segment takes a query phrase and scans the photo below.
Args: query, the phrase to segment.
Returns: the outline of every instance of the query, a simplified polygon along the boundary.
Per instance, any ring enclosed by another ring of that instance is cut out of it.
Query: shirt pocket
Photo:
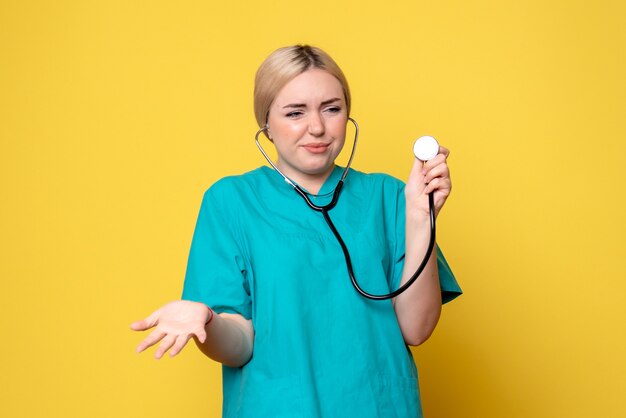
[[[419,385],[416,377],[408,376],[397,376],[381,374],[377,376],[371,376],[368,381],[372,391],[378,395],[376,407],[378,413],[375,417],[396,418],[422,418],[422,411],[419,393]]]

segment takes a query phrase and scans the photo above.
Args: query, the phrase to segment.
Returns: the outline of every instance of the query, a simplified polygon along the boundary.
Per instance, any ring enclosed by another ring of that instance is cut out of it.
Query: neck
[[[290,169],[289,167],[282,167],[278,165],[279,169],[288,177],[313,195],[317,195],[325,182],[333,171],[335,167],[334,163],[329,169],[322,173],[308,174],[310,173],[304,173],[300,171]]]

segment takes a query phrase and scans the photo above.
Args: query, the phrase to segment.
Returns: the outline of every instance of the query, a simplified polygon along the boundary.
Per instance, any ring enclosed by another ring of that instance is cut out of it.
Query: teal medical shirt
[[[267,166],[242,175],[224,178],[216,183],[205,193],[192,242],[182,299],[203,302],[217,312],[237,313],[252,320],[255,331],[253,355],[249,362],[240,368],[223,367],[223,417],[382,417],[421,417],[417,373],[411,353],[405,344],[390,300],[376,301],[365,299],[356,292],[349,279],[342,251],[320,213],[313,211],[280,175]],[[337,205],[329,213],[351,254],[355,275],[362,288],[371,293],[387,293],[398,287],[403,269],[405,211],[404,184],[395,178],[382,174],[366,174],[350,169]],[[437,255],[442,296],[444,304],[462,292],[439,249]],[[317,204],[327,204],[343,171],[337,166],[313,200]]]

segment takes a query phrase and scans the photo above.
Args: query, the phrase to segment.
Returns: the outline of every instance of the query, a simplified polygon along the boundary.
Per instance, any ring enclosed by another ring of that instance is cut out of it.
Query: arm
[[[182,300],[168,303],[143,320],[132,323],[130,328],[137,331],[147,330],[154,327],[153,331],[138,345],[137,352],[142,352],[147,348],[161,341],[155,352],[155,358],[159,359],[170,349],[170,358],[179,353],[192,337],[202,352],[209,357],[232,367],[239,367],[245,364],[251,357],[252,353],[254,332],[251,321],[238,314],[214,314],[205,304]]]
[[[247,363],[250,359],[253,351],[254,331],[251,321],[238,314],[221,313],[214,316],[210,323],[205,326],[206,338],[203,342],[198,337],[194,337],[197,346],[205,355],[214,360],[231,367],[240,367]]]
[[[448,168],[446,162],[449,152],[446,148],[441,147],[440,154],[424,165],[416,158],[405,189],[406,205],[406,236],[405,259],[401,282],[402,285],[409,279],[416,270],[428,247],[428,232],[430,228],[428,198],[428,193],[433,192],[435,203],[435,214],[438,214],[450,193],[451,185]],[[410,345],[420,345],[428,339],[437,325],[441,312],[441,292],[437,268],[436,249],[433,249],[427,264],[420,276],[409,289],[394,299],[394,307],[405,342]]]

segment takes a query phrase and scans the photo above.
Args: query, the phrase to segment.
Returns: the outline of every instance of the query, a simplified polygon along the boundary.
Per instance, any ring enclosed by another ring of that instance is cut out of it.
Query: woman
[[[264,166],[253,171],[220,180],[205,193],[192,243],[182,300],[172,302],[131,326],[136,330],[156,329],[136,348],[139,352],[161,341],[154,356],[177,355],[192,336],[204,355],[223,363],[224,417],[421,417],[416,368],[407,345],[420,345],[431,335],[439,319],[442,304],[462,293],[440,251],[433,251],[422,275],[406,292],[392,300],[374,301],[361,297],[350,284],[342,251],[320,213],[311,210],[279,173]],[[346,79],[336,63],[321,49],[300,45],[278,49],[263,62],[256,74],[254,100],[257,123],[277,149],[277,168],[306,191],[314,204],[328,204],[343,170],[334,163],[344,144],[350,108],[350,93]],[[402,182],[384,174],[366,174],[350,169],[336,207],[328,212],[351,253],[356,280],[369,293],[389,293],[410,278],[427,250],[429,225],[428,193],[433,192],[437,214],[450,192],[451,184],[446,161],[449,151],[442,147],[439,155],[425,165],[416,160],[405,188]]]

